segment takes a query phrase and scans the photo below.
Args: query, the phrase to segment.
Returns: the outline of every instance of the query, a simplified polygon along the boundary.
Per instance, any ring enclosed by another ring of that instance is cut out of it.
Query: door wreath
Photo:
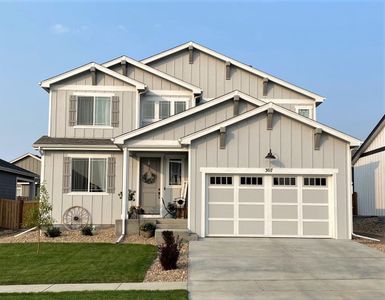
[[[152,172],[150,162],[148,161],[147,167],[148,165],[148,169],[142,176],[142,181],[147,184],[153,184],[156,180],[156,174]]]

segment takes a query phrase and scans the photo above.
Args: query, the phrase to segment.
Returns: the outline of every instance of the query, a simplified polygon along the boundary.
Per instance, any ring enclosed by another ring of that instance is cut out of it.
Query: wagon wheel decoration
[[[89,212],[85,208],[78,206],[74,206],[68,209],[67,209],[63,215],[63,224],[66,229],[71,230],[78,230],[83,228],[87,225],[90,224],[91,218],[91,216]]]

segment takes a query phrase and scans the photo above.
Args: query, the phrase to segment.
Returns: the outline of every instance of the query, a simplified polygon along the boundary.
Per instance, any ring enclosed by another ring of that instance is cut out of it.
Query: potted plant
[[[145,238],[149,238],[154,236],[155,231],[156,227],[153,223],[148,222],[141,225],[140,228],[141,235],[145,237]]]

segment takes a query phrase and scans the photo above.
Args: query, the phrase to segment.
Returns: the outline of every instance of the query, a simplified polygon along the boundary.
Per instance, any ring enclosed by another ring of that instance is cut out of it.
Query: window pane
[[[297,113],[301,115],[309,118],[310,116],[310,110],[308,109],[300,109],[297,111],[299,112]]]
[[[102,192],[106,191],[106,159],[91,159],[91,166],[90,175],[91,177],[90,182],[90,192]]]
[[[245,177],[241,177],[241,184],[244,185],[245,183]]]
[[[111,102],[109,97],[96,97],[95,100],[95,125],[110,125],[111,110],[110,109]]]
[[[257,178],[256,177],[252,177],[252,185],[257,185]]]
[[[210,184],[215,184],[215,177],[210,177]]]
[[[326,186],[326,178],[321,178],[321,184],[322,186]]]
[[[221,184],[221,177],[216,177],[216,184]]]
[[[291,178],[291,185],[295,186],[296,184],[296,179],[295,178]]]
[[[309,185],[309,178],[304,178],[304,185],[307,186]]]
[[[71,191],[74,192],[87,192],[88,190],[88,172],[89,160],[87,159],[81,159],[73,158],[72,161],[72,170]]]
[[[227,177],[227,184],[232,185],[232,177]]]
[[[94,98],[92,97],[86,97],[80,96],[82,97],[78,97],[77,108],[77,124],[80,125],[93,125],[93,104]]]
[[[258,177],[258,185],[262,185],[263,184],[263,180],[262,177]]]
[[[274,185],[278,185],[278,178],[276,177],[273,178]]]
[[[166,101],[160,101],[159,104],[159,118],[162,119],[166,118],[170,116],[170,102]]]
[[[174,113],[176,114],[181,112],[185,110],[186,110],[186,102],[178,101],[177,100],[174,104]]]
[[[155,117],[155,102],[151,101],[143,101],[142,103],[143,115],[143,119],[154,119]]]
[[[182,166],[180,159],[179,161],[170,161],[169,164],[169,185],[181,185],[181,174],[182,170],[181,166]]]

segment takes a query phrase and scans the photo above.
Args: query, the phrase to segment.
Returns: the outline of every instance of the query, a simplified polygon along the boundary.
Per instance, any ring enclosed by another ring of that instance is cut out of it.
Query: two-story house
[[[189,42],[140,61],[123,56],[102,64],[90,63],[43,81],[40,86],[49,93],[49,118],[48,135],[40,138],[33,146],[42,152],[42,182],[45,182],[53,204],[53,216],[59,224],[63,222],[63,214],[71,207],[78,206],[90,212],[93,224],[115,224],[117,219],[126,220],[128,207],[133,204],[143,207],[146,217],[162,218],[166,213],[164,206],[180,195],[182,187],[186,188],[188,229],[200,236],[265,236],[350,238],[352,230],[351,187],[351,147],[359,145],[360,141],[316,121],[316,108],[324,101],[324,97],[292,84],[195,43]],[[136,190],[135,203],[129,203],[129,190]]]

